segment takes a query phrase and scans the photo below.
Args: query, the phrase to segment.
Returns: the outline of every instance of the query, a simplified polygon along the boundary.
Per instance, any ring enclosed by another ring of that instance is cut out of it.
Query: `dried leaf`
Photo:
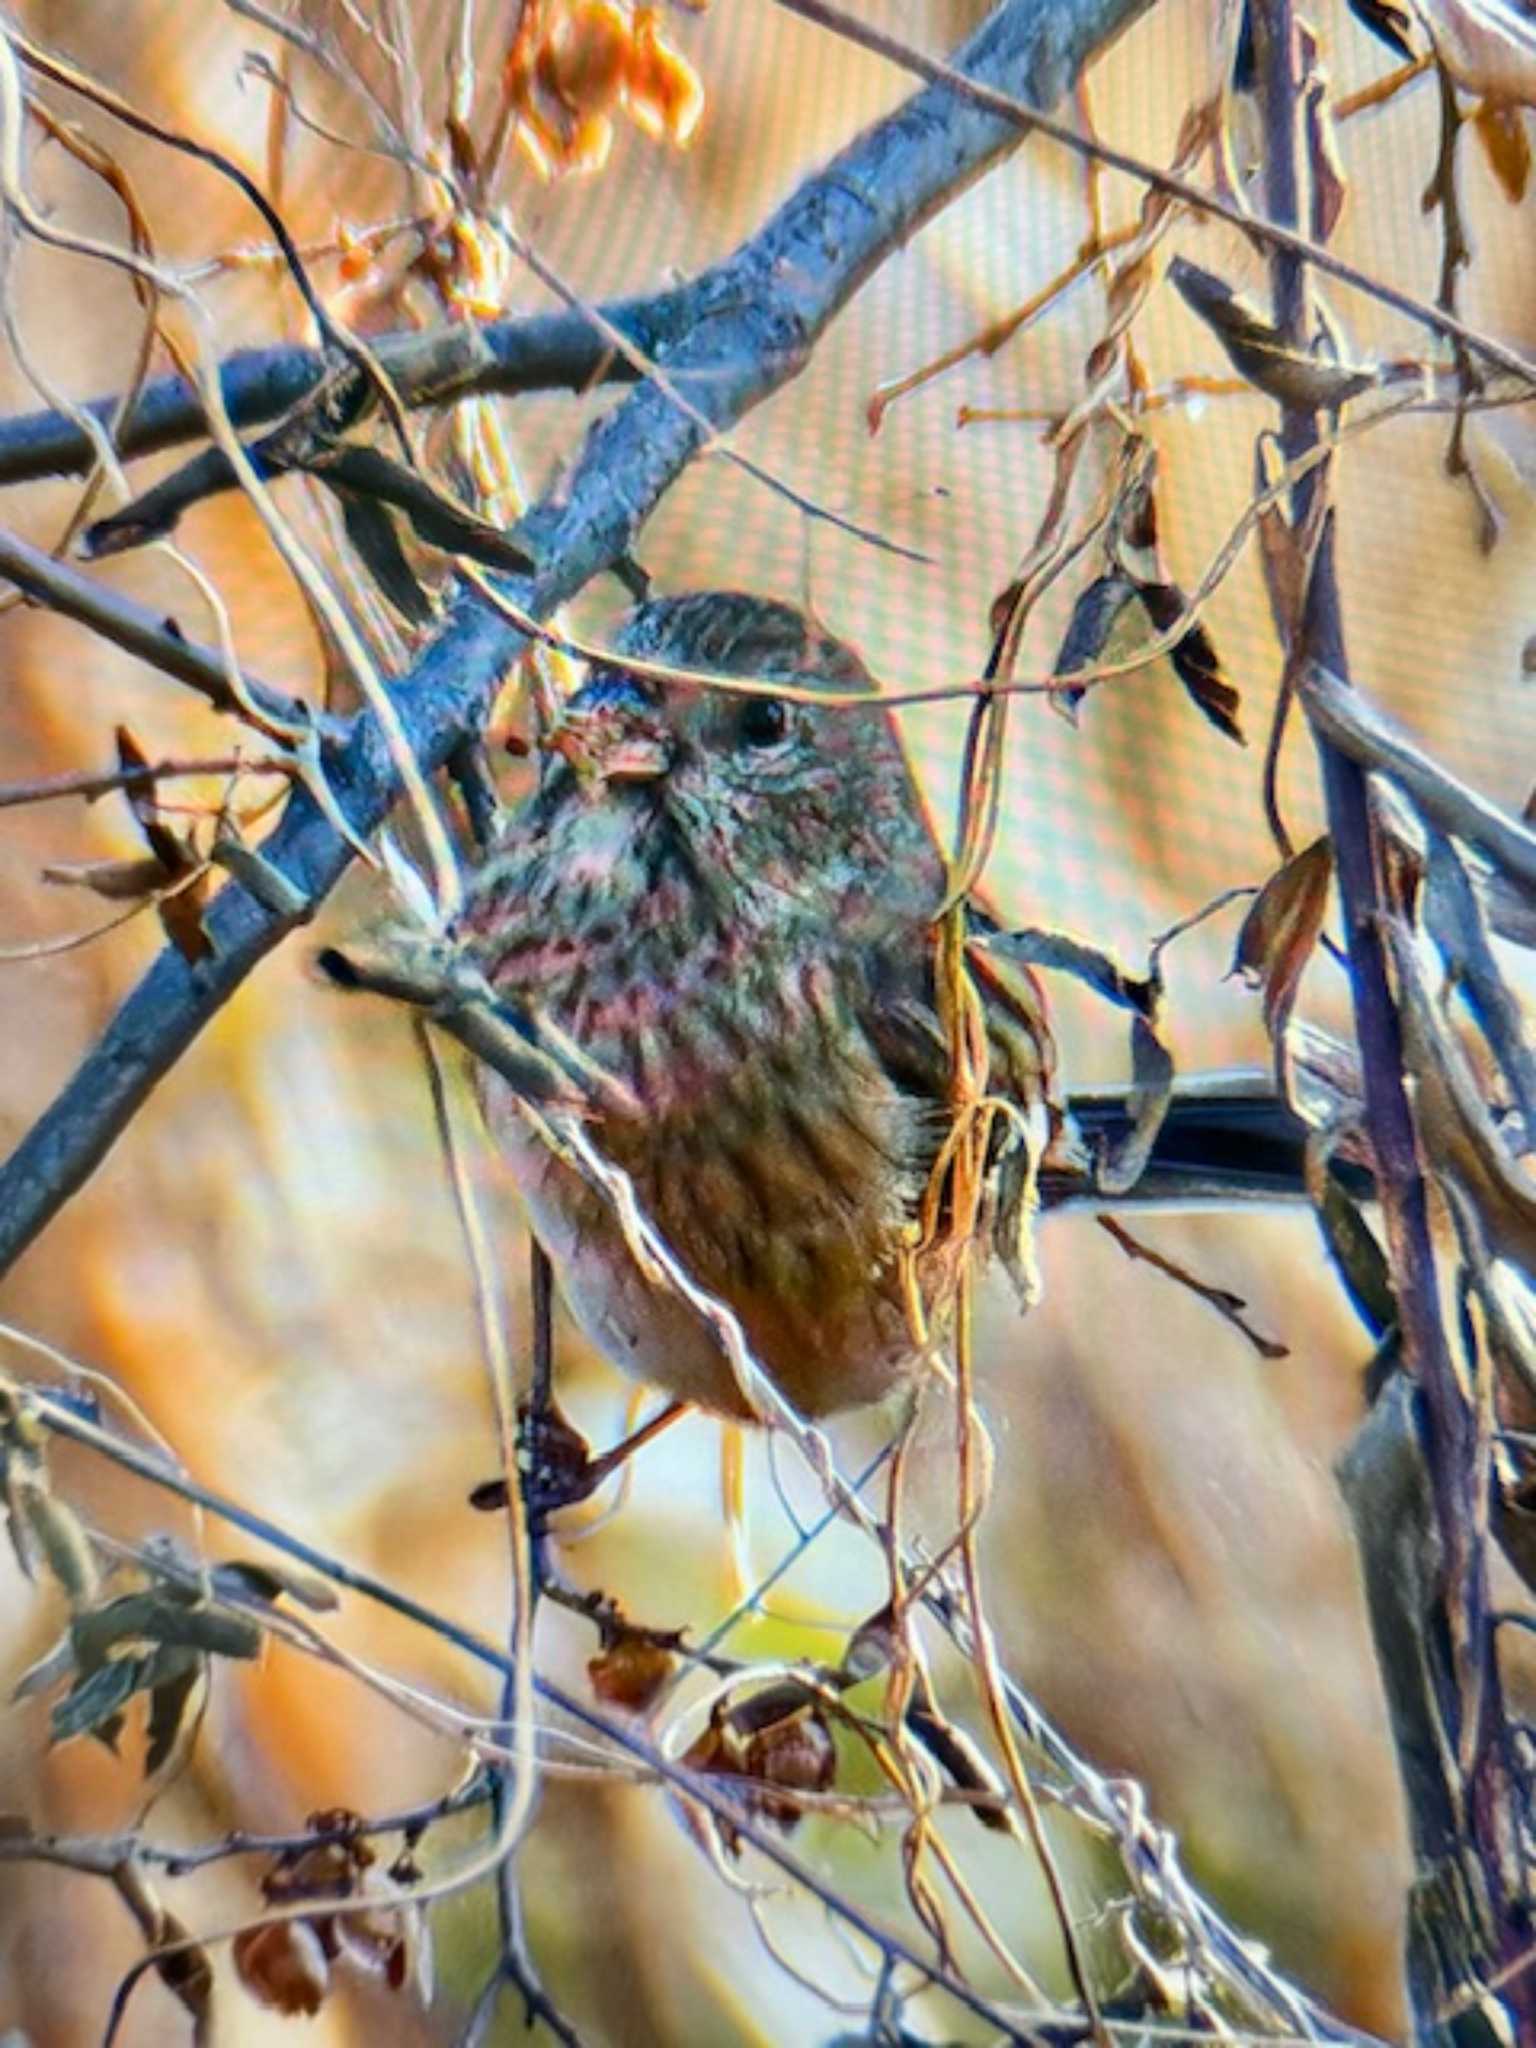
[[[338,491],[344,526],[355,553],[383,595],[407,623],[424,627],[434,616],[431,600],[405,554],[393,516],[375,501],[352,492]]]
[[[1129,1101],[1129,1127],[1123,1139],[1112,1148],[1102,1148],[1096,1165],[1095,1186],[1108,1196],[1128,1193],[1140,1177],[1155,1144],[1172,1095],[1175,1071],[1172,1054],[1152,1020],[1139,1014],[1132,1019],[1131,1036],[1132,1088]]]
[[[1168,277],[1192,311],[1210,327],[1236,370],[1259,390],[1281,404],[1310,411],[1333,410],[1381,381],[1376,367],[1339,364],[1294,346],[1282,336],[1270,320],[1222,279],[1179,256],[1169,266]]]
[[[486,566],[513,574],[531,574],[535,564],[524,548],[509,540],[501,530],[451,499],[425,477],[369,445],[336,441],[317,448],[301,466],[344,498],[354,495],[401,510],[421,539],[451,554],[463,555]]]
[[[207,448],[126,505],[87,526],[79,541],[79,552],[85,559],[100,559],[162,539],[172,533],[184,512],[202,499],[234,488],[237,481],[232,465],[221,448]]]
[[[1126,1193],[1144,1168],[1167,1108],[1174,1076],[1173,1056],[1160,1035],[1157,1020],[1162,990],[1158,976],[1132,976],[1106,953],[1069,935],[1036,928],[1008,931],[984,930],[972,942],[980,951],[1024,965],[1066,971],[1118,1006],[1132,1011],[1131,1056],[1133,1079],[1127,1129],[1113,1146],[1102,1145],[1096,1162],[1095,1185],[1106,1194]]]
[[[37,1477],[30,1477],[18,1490],[17,1496],[29,1535],[73,1608],[78,1607],[96,1595],[98,1576],[94,1550],[78,1516],[69,1505],[48,1492]]]
[[[75,1668],[75,1657],[72,1639],[67,1630],[50,1649],[25,1670],[15,1684],[11,1697],[14,1704],[51,1690],[66,1679]]]
[[[1288,643],[1302,617],[1308,578],[1307,564],[1295,529],[1291,526],[1279,503],[1271,502],[1256,515],[1260,558],[1271,609]],[[1255,480],[1255,491],[1267,488],[1268,478],[1259,474]]]
[[[431,1985],[431,1953],[421,1908],[400,1894],[385,1875],[371,1871],[364,1880],[363,1890],[376,1896],[378,1904],[360,1912],[330,1915],[315,1923],[339,1960],[369,1976],[381,1979],[390,1990],[398,1992],[410,1985],[420,1994]]]
[[[640,1713],[650,1706],[676,1669],[677,1656],[651,1632],[621,1628],[599,1653],[588,1661],[587,1671],[596,1699]]]
[[[1364,1207],[1346,1187],[1334,1164],[1334,1146],[1330,1134],[1319,1132],[1309,1136],[1305,1154],[1306,1185],[1322,1233],[1355,1310],[1377,1342],[1397,1323],[1398,1316],[1389,1263],[1364,1213]]]
[[[1399,984],[1406,1067],[1414,1082],[1415,1125],[1429,1166],[1445,1182],[1454,1183],[1487,1243],[1490,1257],[1508,1260],[1518,1271],[1536,1271],[1536,1184],[1516,1165],[1493,1118],[1465,1051],[1450,1030],[1402,933],[1390,923],[1387,932]]]
[[[1117,571],[1096,577],[1078,596],[1054,665],[1054,673],[1061,678],[1100,664],[1116,627],[1137,595],[1132,579]],[[1060,693],[1054,700],[1059,708],[1074,710],[1086,694],[1086,689]]]
[[[623,92],[631,38],[630,15],[613,0],[572,0],[572,4],[555,11],[538,57],[538,79],[574,113],[590,115],[611,111]]]
[[[277,917],[296,924],[306,922],[313,916],[315,905],[299,886],[257,849],[247,846],[229,831],[214,840],[209,855],[210,860],[239,882],[257,903]]]
[[[154,1657],[129,1654],[114,1659],[81,1674],[71,1688],[53,1707],[50,1719],[50,1741],[56,1743],[88,1733],[115,1752],[124,1722],[122,1707],[152,1681]]]
[[[1177,640],[1169,653],[1171,664],[1195,704],[1215,727],[1240,745],[1247,744],[1237,717],[1242,703],[1239,691],[1226,680],[1214,643],[1204,625],[1197,619]],[[1188,610],[1187,599],[1175,584],[1148,581],[1137,584],[1137,594],[1158,633],[1168,632]]]
[[[1522,1008],[1505,981],[1491,947],[1476,890],[1452,839],[1432,828],[1428,838],[1428,863],[1425,893],[1425,928],[1460,986],[1522,1119],[1527,1148],[1536,1147],[1536,1059],[1528,1043]]]
[[[1415,54],[1409,34],[1412,23],[1412,15],[1393,0],[1348,0],[1350,11],[1373,35],[1406,60],[1412,60]]]
[[[263,1633],[254,1619],[198,1597],[189,1589],[163,1582],[116,1598],[76,1616],[72,1626],[77,1655],[83,1668],[88,1669],[103,1661],[123,1643],[141,1641],[248,1660],[260,1654]]]
[[[634,43],[627,78],[629,112],[636,125],[652,139],[684,148],[692,138],[706,103],[702,83],[691,65],[667,44],[660,33],[658,11],[653,7],[640,7],[634,14]]]
[[[1502,1485],[1495,1489],[1491,1518],[1493,1531],[1506,1557],[1528,1589],[1536,1591],[1536,1506],[1529,1497],[1529,1481],[1518,1492]]]
[[[1065,933],[1026,926],[1008,931],[988,930],[973,941],[987,952],[1021,964],[1067,972],[1116,1005],[1150,1017],[1157,1002],[1158,986],[1154,978],[1132,975],[1107,953]]]
[[[330,1966],[319,1935],[307,1920],[298,1919],[247,1929],[234,1938],[233,1955],[236,1971],[244,1987],[260,2004],[289,2016],[315,2016],[320,2010],[330,1986]]]
[[[1309,61],[1304,106],[1304,134],[1318,238],[1325,244],[1331,239],[1344,209],[1348,189],[1325,73],[1312,69]]]
[[[791,1793],[819,1793],[831,1789],[836,1777],[836,1746],[821,1710],[815,1707],[779,1721],[753,1735],[746,1744],[740,1767],[743,1774],[765,1786]],[[764,1816],[789,1830],[801,1819],[801,1807],[794,1798],[775,1798],[765,1791],[755,1802]]]
[[[840,1675],[846,1685],[857,1685],[888,1670],[900,1651],[900,1638],[894,1622],[891,1608],[888,1604],[866,1619],[850,1636],[840,1667]]]
[[[1291,1107],[1311,1127],[1341,1134],[1339,1156],[1370,1169],[1374,1162],[1360,1133],[1364,1114],[1364,1084],[1358,1052],[1350,1044],[1298,1017],[1289,1027]]]
[[[147,1778],[158,1773],[175,1753],[191,1702],[206,1668],[203,1659],[192,1651],[164,1651],[157,1661],[158,1678],[151,1688],[144,1773]]]
[[[1532,156],[1521,107],[1490,97],[1484,99],[1473,116],[1473,124],[1490,167],[1506,199],[1516,205],[1523,199],[1529,183]]]
[[[978,1746],[962,1729],[941,1716],[930,1696],[924,1703],[914,1700],[905,1717],[906,1726],[959,1790],[985,1796],[970,1808],[977,1823],[992,1832],[1013,1835],[1016,1824],[1008,1803],[1010,1795]]]
[[[1331,843],[1326,834],[1296,854],[1270,877],[1248,911],[1238,935],[1232,968],[1262,990],[1264,1021],[1272,1041],[1285,1030],[1301,976],[1318,940],[1327,906],[1333,867]]]
[[[210,894],[210,876],[205,872],[185,886],[165,895],[157,906],[158,916],[166,936],[185,960],[193,964],[212,956],[212,943],[203,927],[202,918]]]
[[[1480,886],[1490,927],[1497,936],[1527,949],[1536,949],[1536,893],[1522,879],[1494,871],[1481,882]]]
[[[157,857],[146,855],[132,858],[50,863],[41,869],[42,880],[55,885],[82,888],[111,901],[144,900],[164,889],[172,878]]]
[[[241,1559],[225,1561],[214,1566],[209,1576],[215,1593],[227,1590],[254,1596],[272,1605],[286,1594],[314,1613],[334,1611],[339,1607],[339,1596],[331,1584],[317,1575],[263,1561]]]
[[[160,1980],[197,2022],[205,2022],[211,2010],[214,1984],[212,1963],[206,1950],[200,1944],[190,1943],[156,1960],[155,1970]],[[188,1941],[189,1929],[175,1914],[161,1909],[156,1937],[158,1944],[170,1945]],[[206,2037],[200,2024],[194,2034],[194,2043],[201,2044]]]

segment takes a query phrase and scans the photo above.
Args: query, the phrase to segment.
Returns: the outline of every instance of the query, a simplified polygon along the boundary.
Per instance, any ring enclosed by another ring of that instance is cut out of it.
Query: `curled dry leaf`
[[[1335,1146],[1331,1134],[1319,1131],[1309,1135],[1304,1155],[1307,1190],[1324,1239],[1355,1310],[1378,1343],[1397,1320],[1397,1306],[1387,1258],[1366,1217],[1363,1203],[1358,1201],[1334,1166]]]
[[[378,1978],[394,1993],[411,1989],[422,1999],[431,1995],[432,1954],[421,1907],[401,1894],[386,1874],[373,1869],[362,1878],[362,1892],[374,1896],[375,1903],[359,1910],[335,1914],[320,1925],[322,1943],[333,1944],[336,1959],[362,1974]]]
[[[208,902],[210,890],[210,871],[205,867],[170,888],[158,899],[157,912],[164,934],[186,961],[194,964],[211,956],[212,945],[202,924],[202,916]]]
[[[174,1945],[188,1942],[190,1930],[176,1914],[160,1908],[155,1933],[156,1945],[170,1948],[172,1952],[158,1958],[154,1968],[161,1981],[199,2025],[194,2032],[194,2041],[200,2043],[205,2037],[202,2029],[211,2012],[214,1988],[213,1966],[209,1953],[196,1942],[180,1948]]]
[[[1312,1128],[1334,1132],[1338,1157],[1346,1163],[1371,1169],[1374,1162],[1364,1134],[1364,1084],[1359,1056],[1353,1046],[1299,1017],[1288,1027],[1291,1056],[1291,1107]]]
[[[1236,943],[1233,969],[1263,991],[1264,1024],[1273,1040],[1285,1030],[1301,977],[1319,937],[1327,905],[1333,866],[1331,842],[1325,835],[1292,857],[1269,878],[1247,913]]]
[[[829,1791],[836,1778],[836,1748],[821,1706],[791,1685],[775,1686],[732,1707],[719,1700],[713,1709],[708,1724],[681,1759],[685,1767],[701,1774],[726,1779],[743,1806],[791,1831],[803,1815],[798,1793]],[[739,1838],[726,1822],[716,1821],[723,1843],[734,1854]]]
[[[263,1638],[256,1622],[224,1605],[202,1598],[195,1586],[159,1578],[143,1588],[77,1609],[68,1631],[69,1665],[60,1672],[56,1653],[45,1661],[49,1675],[74,1673],[73,1683],[51,1711],[50,1740],[60,1742],[87,1734],[115,1751],[125,1723],[124,1707],[139,1692],[150,1697],[145,1774],[158,1772],[171,1758],[211,1656],[251,1659],[259,1654]]]
[[[1260,559],[1270,604],[1280,632],[1289,646],[1303,615],[1302,606],[1308,580],[1308,569],[1297,534],[1278,503],[1265,504],[1256,517]],[[1255,492],[1266,489],[1269,479],[1261,474],[1256,477]]]
[[[98,1574],[94,1549],[75,1511],[51,1492],[43,1435],[37,1417],[25,1398],[0,1384],[0,1502],[17,1567],[27,1579],[35,1578],[37,1561],[42,1560],[76,1612],[97,1595]]]
[[[1241,707],[1240,693],[1226,678],[1214,643],[1205,625],[1197,619],[1177,638],[1168,655],[1172,666],[1193,702],[1217,729],[1240,745],[1247,744],[1237,715]],[[1170,631],[1189,609],[1184,593],[1175,584],[1149,581],[1137,585],[1137,594],[1155,629],[1160,633]]]
[[[1078,596],[1054,664],[1054,673],[1061,678],[1102,664],[1107,657],[1112,638],[1137,594],[1133,580],[1121,571],[1111,571],[1092,580]],[[1052,700],[1061,709],[1074,710],[1087,693],[1085,689],[1062,692]]]
[[[1526,1150],[1536,1150],[1536,1058],[1528,1041],[1524,1010],[1502,974],[1492,948],[1476,886],[1452,839],[1431,827],[1424,894],[1424,927],[1461,988],[1499,1072],[1504,1089],[1520,1116]]]
[[[152,1777],[166,1767],[181,1748],[181,1738],[196,1699],[200,1697],[207,1668],[205,1660],[189,1651],[169,1651],[159,1657],[160,1676],[149,1689],[150,1709],[146,1732],[146,1746],[143,1769],[146,1777]]]
[[[1428,987],[1403,931],[1394,923],[1387,927],[1401,992],[1400,1009],[1404,1027],[1405,1063],[1415,1085],[1415,1123],[1427,1162],[1439,1178],[1456,1184],[1475,1217],[1491,1258],[1507,1259],[1520,1272],[1536,1272],[1536,1183],[1518,1166],[1493,1115],[1465,1047],[1456,1036]]]
[[[1066,971],[1118,1006],[1132,1011],[1131,1039],[1132,1085],[1128,1130],[1116,1145],[1102,1147],[1095,1162],[1094,1184],[1105,1195],[1123,1193],[1135,1184],[1145,1166],[1171,1098],[1175,1071],[1172,1055],[1162,1035],[1159,1019],[1162,994],[1161,976],[1155,970],[1144,977],[1131,975],[1106,953],[1070,935],[1036,928],[1006,932],[992,931],[972,942],[974,949],[1023,965]]]
[[[242,1985],[260,2004],[289,2016],[314,2017],[320,2010],[330,1986],[330,1965],[320,1938],[307,1920],[297,1919],[245,1929],[233,1942],[233,1960]]]
[[[1412,16],[1407,9],[1396,4],[1396,0],[1348,0],[1351,13],[1375,36],[1405,60],[1411,60],[1415,54],[1410,35]]]
[[[98,1576],[94,1550],[75,1510],[43,1488],[33,1476],[20,1489],[20,1502],[28,1535],[72,1607],[77,1610],[96,1595]]]
[[[159,914],[167,936],[189,962],[205,958],[212,949],[200,922],[208,891],[208,873],[184,834],[168,822],[158,808],[152,781],[130,785],[126,793],[135,820],[149,847],[148,855],[130,858],[54,863],[43,867],[42,878],[52,884],[83,888],[112,901],[142,901],[159,898]],[[149,768],[148,757],[124,726],[117,729],[118,766],[127,773]]]
[[[1316,38],[1308,27],[1300,26],[1305,48],[1304,136],[1315,218],[1315,230],[1322,243],[1330,241],[1342,214],[1347,192],[1347,185],[1329,93],[1327,73],[1317,62],[1318,51]]]
[[[742,1773],[765,1788],[759,1802],[762,1813],[788,1830],[795,1827],[802,1814],[794,1793],[820,1793],[831,1789],[836,1777],[836,1746],[821,1710],[813,1707],[779,1721],[749,1738],[741,1762]],[[768,1788],[776,1788],[792,1796],[775,1799]]]
[[[1257,389],[1282,404],[1311,411],[1333,410],[1383,381],[1379,368],[1334,362],[1289,344],[1268,318],[1219,277],[1182,257],[1174,258],[1167,275],[1190,309],[1212,330],[1235,369]]]
[[[635,31],[627,78],[628,106],[632,120],[655,142],[669,141],[680,147],[690,142],[704,108],[704,92],[699,78],[687,61],[669,47],[661,35],[658,11],[651,6],[635,9]]]
[[[601,1701],[639,1713],[650,1706],[676,1669],[677,1653],[653,1632],[619,1625],[586,1667],[594,1695]]]

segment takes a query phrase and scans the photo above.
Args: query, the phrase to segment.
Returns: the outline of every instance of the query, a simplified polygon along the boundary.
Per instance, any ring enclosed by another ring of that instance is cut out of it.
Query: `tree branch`
[[[603,337],[586,313],[564,310],[551,314],[392,333],[379,338],[371,348],[408,407],[424,407],[465,395],[508,395],[558,388],[583,389],[595,382],[633,382],[637,371]],[[312,394],[326,376],[330,360],[322,349],[294,344],[238,351],[220,367],[221,386],[232,425],[244,430],[279,418]],[[56,475],[87,473],[96,454],[83,429],[62,412],[44,410],[0,421],[0,486]],[[205,436],[208,422],[196,387],[178,374],[147,382],[115,439],[124,460],[156,452]],[[646,355],[654,355],[686,329],[693,286],[620,302],[602,310],[602,317]],[[119,399],[115,395],[93,399],[82,408],[109,430]]]
[[[694,411],[687,415],[650,379],[592,429],[573,469],[515,530],[540,566],[536,577],[511,579],[502,587],[530,614],[541,619],[626,553],[668,486],[714,433],[723,432],[802,369],[819,334],[886,257],[1022,137],[1017,116],[983,108],[947,84],[930,86],[874,126],[797,191],[732,257],[690,287],[688,328],[653,351],[670,382],[691,375]],[[226,884],[205,918],[212,954],[195,964],[168,947],[123,1005],[102,1038],[0,1172],[0,1274],[5,1271],[96,1168],[153,1088],[254,968],[333,887],[352,855],[306,791],[295,791],[264,851],[306,908],[285,913],[261,906],[240,887]],[[497,683],[526,640],[508,617],[471,590],[460,596],[444,629],[394,688],[403,727],[425,770],[435,770],[482,721]],[[1147,0],[1006,0],[957,53],[956,67],[985,84],[1042,106],[1058,101],[1094,53],[1151,4]],[[365,837],[379,827],[399,793],[396,774],[373,717],[363,715],[350,738],[326,759],[332,791],[354,834]]]

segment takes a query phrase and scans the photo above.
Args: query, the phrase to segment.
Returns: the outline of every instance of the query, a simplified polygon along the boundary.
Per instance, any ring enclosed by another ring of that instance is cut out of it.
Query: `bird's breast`
[[[558,1019],[592,1055],[622,1074],[645,1107],[638,1117],[605,1117],[595,1133],[605,1153],[629,1175],[643,1211],[694,1280],[736,1312],[757,1359],[801,1411],[814,1414],[879,1398],[906,1369],[914,1350],[903,1303],[900,1264],[906,1231],[933,1152],[935,1116],[893,1084],[860,1027],[850,991],[826,970],[768,989],[761,976],[694,990],[684,1003],[652,987],[582,994]],[[560,1270],[567,1300],[589,1336],[619,1365],[705,1406],[738,1413],[742,1406],[715,1336],[641,1278],[608,1204],[527,1134],[510,1151],[538,1230]]]

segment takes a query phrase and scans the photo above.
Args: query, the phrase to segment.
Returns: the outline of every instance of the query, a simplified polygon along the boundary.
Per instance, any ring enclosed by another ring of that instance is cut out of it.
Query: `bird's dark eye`
[[[737,721],[737,737],[740,744],[746,747],[758,749],[774,746],[786,736],[789,724],[789,712],[785,701],[768,697],[752,697],[744,701]]]

